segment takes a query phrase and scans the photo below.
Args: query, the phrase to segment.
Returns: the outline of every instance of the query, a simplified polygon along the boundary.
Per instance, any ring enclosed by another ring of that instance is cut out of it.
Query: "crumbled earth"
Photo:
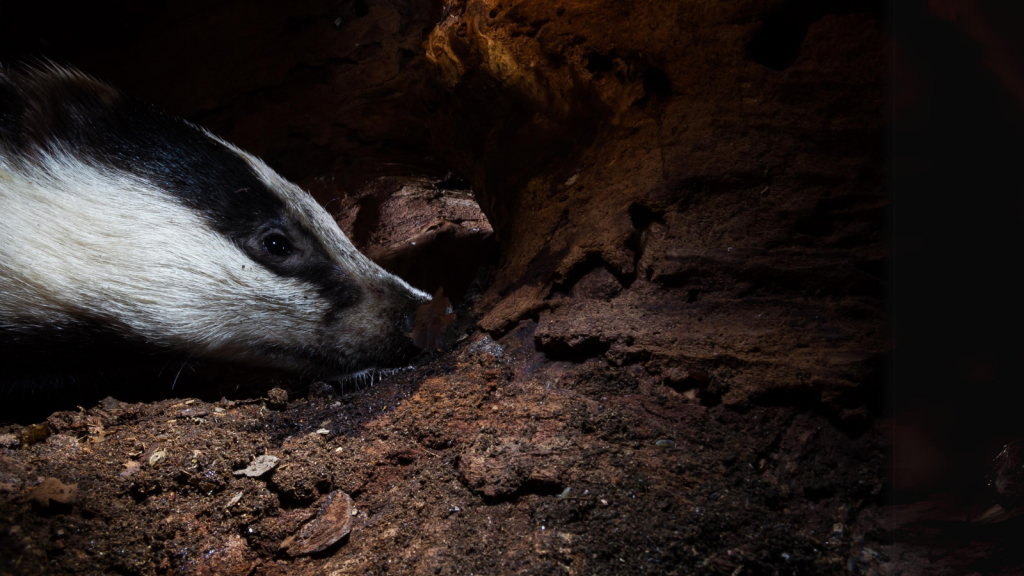
[[[623,371],[597,359],[582,363],[552,362],[532,345],[536,324],[527,320],[498,342],[478,333],[464,339],[449,353],[365,389],[336,394],[328,386],[274,411],[265,399],[211,402],[185,398],[131,405],[110,398],[87,410],[52,414],[46,439],[0,449],[0,555],[4,574],[188,573],[201,574],[460,574],[468,573],[715,574],[788,572],[818,574],[877,569],[878,520],[864,509],[882,490],[881,445],[868,434],[854,439],[806,409],[758,408],[742,414],[723,405],[709,407],[638,368]],[[353,498],[351,534],[318,554],[290,555],[288,541],[314,521],[329,495],[339,492]],[[47,477],[78,486],[74,501],[46,506],[25,497]],[[253,477],[237,473],[265,454],[279,458],[276,468]],[[18,436],[24,429],[10,425],[3,432]]]

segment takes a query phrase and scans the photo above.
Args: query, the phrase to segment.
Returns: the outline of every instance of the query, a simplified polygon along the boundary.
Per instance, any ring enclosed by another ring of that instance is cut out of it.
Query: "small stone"
[[[119,473],[119,476],[124,479],[128,479],[140,469],[140,463],[129,459],[124,465],[125,469]]]
[[[73,484],[68,485],[64,484],[55,478],[46,478],[42,483],[29,493],[28,499],[32,500],[43,506],[49,506],[51,502],[62,504],[69,504],[74,501],[77,491],[77,485]]]
[[[988,478],[990,488],[994,491],[997,501],[1004,506],[1018,506],[1024,503],[1024,439],[1019,439],[1005,445],[1001,451],[994,460]]]
[[[13,449],[21,447],[21,440],[13,434],[7,433],[5,434],[0,434],[0,448],[6,448]]]
[[[304,526],[294,535],[287,538],[282,542],[281,547],[292,557],[313,554],[324,551],[350,533],[352,521],[352,502],[349,495],[337,489],[329,495],[326,501],[320,508],[315,519]]]
[[[165,458],[167,454],[166,450],[159,450],[152,453],[149,458],[148,461],[149,466],[154,467],[161,461]]]
[[[249,464],[247,468],[232,472],[236,476],[259,477],[270,471],[278,465],[279,458],[269,455],[263,455],[258,457]]]
[[[51,434],[48,424],[43,423],[27,426],[22,433],[22,445],[29,446],[44,440]]]
[[[283,388],[276,387],[267,392],[267,406],[273,409],[283,409],[287,404],[288,398],[288,394]]]
[[[238,492],[225,506],[225,510],[236,504],[241,500],[243,496],[243,492]]]

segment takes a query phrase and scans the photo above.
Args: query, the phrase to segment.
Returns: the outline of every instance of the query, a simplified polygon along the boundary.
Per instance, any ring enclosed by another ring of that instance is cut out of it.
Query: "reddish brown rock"
[[[330,494],[320,508],[315,518],[307,524],[296,534],[282,542],[281,547],[292,557],[312,554],[324,551],[348,535],[351,530],[352,520],[352,502],[348,494],[339,491],[335,491]]]

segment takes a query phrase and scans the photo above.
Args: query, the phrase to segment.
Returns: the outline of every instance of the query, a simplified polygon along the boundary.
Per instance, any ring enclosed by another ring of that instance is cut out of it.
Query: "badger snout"
[[[403,360],[408,361],[421,352],[423,348],[417,345],[414,335],[417,325],[417,319],[422,308],[431,302],[431,297],[423,292],[410,293],[405,304],[400,310],[397,325],[397,330],[400,335],[398,339],[401,343]]]
[[[333,349],[337,355],[339,377],[369,369],[386,369],[407,366],[422,350],[413,339],[420,308],[432,301],[430,296],[409,286],[406,282],[380,269],[361,290],[363,297],[355,308],[339,309],[333,314],[328,314],[331,327],[328,334],[329,341],[324,348]]]

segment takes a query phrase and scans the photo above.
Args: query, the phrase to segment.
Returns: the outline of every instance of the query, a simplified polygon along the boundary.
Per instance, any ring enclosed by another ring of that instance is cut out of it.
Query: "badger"
[[[203,129],[72,68],[47,62],[0,69],[0,383],[20,387],[22,382],[78,381],[92,373],[112,375],[125,363],[165,367],[171,357],[179,363],[207,359],[322,378],[341,378],[371,370],[405,365],[415,350],[408,335],[416,309],[431,298],[373,263],[353,246],[327,211],[307,193],[256,158]]]

